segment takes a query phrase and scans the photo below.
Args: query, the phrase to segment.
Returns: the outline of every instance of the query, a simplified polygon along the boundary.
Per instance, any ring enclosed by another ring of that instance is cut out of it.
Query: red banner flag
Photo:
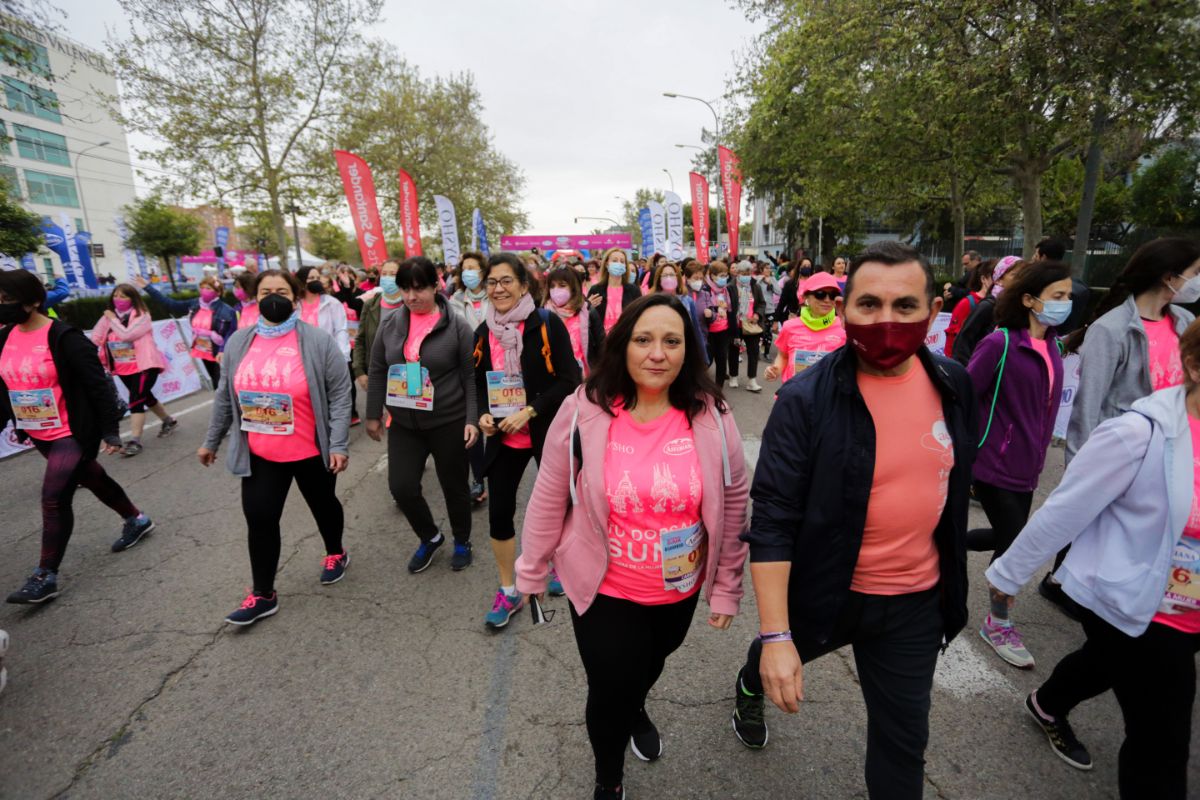
[[[375,189],[370,169],[362,158],[347,151],[335,149],[334,153],[356,231],[364,267],[379,267],[387,258],[386,245],[378,209]]]
[[[725,206],[730,255],[735,257],[738,253],[738,239],[742,183],[738,157],[733,151],[724,146],[719,146],[719,157],[723,198]]]
[[[697,260],[702,264],[707,264],[709,260],[708,246],[709,242],[709,186],[705,177],[695,172],[690,172],[689,176],[691,197],[694,239]]]
[[[403,232],[406,256],[410,258],[422,255],[421,233],[420,235],[418,196],[414,180],[405,170],[399,169],[399,183],[400,219]]]

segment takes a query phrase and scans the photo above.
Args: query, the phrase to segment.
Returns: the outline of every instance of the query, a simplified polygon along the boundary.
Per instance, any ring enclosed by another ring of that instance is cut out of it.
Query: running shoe
[[[1056,606],[1068,617],[1078,622],[1082,621],[1083,615],[1083,608],[1063,590],[1062,585],[1053,579],[1052,573],[1047,573],[1039,584],[1038,589],[1040,595]]]
[[[1022,669],[1032,669],[1035,665],[1034,658],[1025,647],[1019,633],[1013,625],[993,624],[990,613],[985,619],[980,630],[980,635],[995,651],[1005,662]]]
[[[663,746],[659,733],[644,708],[638,711],[634,721],[630,743],[633,754],[639,759],[646,762],[653,762],[662,756]]]
[[[57,577],[55,572],[39,567],[34,570],[21,589],[8,595],[7,602],[15,604],[39,604],[58,596]]]
[[[737,378],[728,378],[728,387],[735,390],[739,386]]]
[[[133,457],[143,452],[144,448],[142,444],[136,440],[130,440],[124,444],[119,454],[124,457]]]
[[[260,619],[276,614],[278,610],[278,603],[277,592],[272,592],[268,597],[251,592],[242,603],[238,610],[234,611],[225,618],[226,622],[240,626],[246,626],[252,624]]]
[[[1027,696],[1025,703],[1026,710],[1045,734],[1053,751],[1064,761],[1075,768],[1085,771],[1091,770],[1093,766],[1092,758],[1086,748],[1076,737],[1066,718],[1052,719],[1040,712],[1036,706],[1035,692]]]
[[[112,544],[112,552],[121,552],[134,546],[147,534],[153,530],[156,526],[144,513],[124,521],[121,537]]]
[[[351,417],[350,427],[358,426],[361,422],[361,418],[356,414]]]
[[[764,694],[751,694],[743,688],[740,673],[735,682],[735,710],[731,720],[735,734],[743,745],[751,749],[761,749],[766,746],[769,736],[768,730],[764,717]]]
[[[460,571],[470,566],[473,560],[472,547],[471,543],[457,543],[456,541],[451,559],[451,567],[453,571]]]
[[[470,493],[472,502],[477,505],[481,504],[487,500],[485,485],[481,482],[474,482],[471,484]]]
[[[758,393],[762,391],[762,386],[758,384],[757,379],[750,379],[746,387],[747,391]]]
[[[445,541],[444,537],[437,540],[422,541],[412,557],[408,565],[408,571],[413,574],[422,572],[429,567],[433,559],[435,553]]]
[[[550,576],[550,578],[547,589],[549,595],[553,597],[565,596],[565,591],[556,571],[552,570]]]
[[[611,788],[606,788],[596,783],[593,796],[593,800],[626,800],[626,795],[622,786]]]
[[[169,436],[178,428],[179,424],[175,418],[170,418],[163,422],[157,435],[158,438],[164,438]]]
[[[7,680],[7,671],[4,665],[5,657],[8,648],[9,640],[8,634],[4,631],[0,629],[0,692],[5,688]]]
[[[343,549],[343,553],[335,555],[327,555],[323,560],[323,566],[320,580],[323,585],[329,585],[337,582],[342,579],[350,562],[350,558],[348,552]]]
[[[499,589],[495,597],[491,611],[485,617],[485,626],[497,630],[503,628],[508,624],[510,619],[524,604],[524,596],[518,592],[513,595],[507,595],[503,589]]]

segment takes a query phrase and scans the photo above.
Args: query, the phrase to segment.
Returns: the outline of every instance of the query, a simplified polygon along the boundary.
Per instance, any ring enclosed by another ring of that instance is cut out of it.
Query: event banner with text
[[[361,157],[347,151],[335,150],[334,153],[355,228],[364,266],[369,268],[381,265],[387,258],[385,238],[378,209],[375,187],[369,166]]]

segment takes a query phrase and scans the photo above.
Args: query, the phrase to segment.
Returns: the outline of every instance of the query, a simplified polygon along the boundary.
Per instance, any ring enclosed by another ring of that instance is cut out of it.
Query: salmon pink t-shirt
[[[313,302],[301,302],[301,319],[308,324],[315,326],[319,326],[319,311],[321,304],[321,297],[319,294]]]
[[[610,330],[615,324],[621,314],[623,302],[623,285],[616,286],[608,286],[606,290],[606,307],[603,325],[606,332]]]
[[[798,362],[802,371],[813,365],[827,353],[837,349],[845,343],[846,339],[845,329],[840,319],[836,319],[832,325],[820,331],[813,331],[799,316],[783,323],[776,339],[776,347],[784,356],[785,364],[781,377],[785,382],[795,375]]]
[[[700,524],[703,488],[701,470],[691,429],[683,411],[673,408],[656,420],[638,424],[625,409],[619,408],[610,426],[604,461],[604,478],[610,510],[607,523],[609,562],[599,593],[651,606],[682,601],[700,589],[703,579],[705,547],[700,545],[693,563],[698,575],[694,586],[683,592],[665,588],[660,535]]]
[[[1179,340],[1172,317],[1165,315],[1162,319],[1155,321],[1141,319],[1148,338],[1148,350],[1151,385],[1154,391],[1179,385],[1184,382],[1184,377],[1179,348]]]
[[[300,353],[297,334],[294,330],[280,337],[271,338],[255,335],[251,344],[234,377],[235,391],[266,392],[290,396],[290,407],[293,418],[293,433],[281,435],[251,432],[247,433],[250,452],[272,462],[293,462],[319,456],[320,452],[316,439],[316,422],[307,379]]]
[[[1174,550],[1168,592],[1163,605],[1170,609],[1170,613],[1160,611],[1151,620],[1187,633],[1200,633],[1200,611],[1195,610],[1179,611],[1177,606],[1170,603],[1169,593],[1175,588],[1171,584],[1190,584],[1200,581],[1200,469],[1194,469],[1194,494],[1191,512],[1184,529],[1182,538]],[[1200,421],[1188,415],[1193,454],[1200,454]]]
[[[586,358],[583,351],[581,334],[580,329],[582,320],[587,312],[586,309],[578,312],[572,316],[562,319],[568,331],[571,343],[573,355],[582,368],[586,368]]]
[[[503,445],[516,449],[531,449],[533,445],[528,426],[527,424],[514,434],[503,433],[501,441]],[[489,329],[489,342],[492,370],[504,370],[504,353],[496,336]],[[518,326],[519,334],[523,336],[524,325],[522,321]]]
[[[933,535],[947,502],[950,472],[954,464],[953,443],[943,415],[941,398],[924,369],[914,362],[906,374],[894,377],[871,376],[859,371],[856,380],[876,427],[875,463],[862,544],[850,587],[855,592],[878,595],[896,595],[924,591],[936,585],[940,577],[939,558]]]
[[[257,302],[243,305],[240,311],[238,329],[256,326],[259,317],[259,310]]]
[[[1049,347],[1048,342],[1044,339],[1038,339],[1031,336],[1030,341],[1032,347],[1042,358],[1047,371],[1048,378],[1049,392],[1048,402],[1053,397],[1054,381],[1054,367],[1049,352]]]
[[[200,308],[192,318],[191,325],[194,337],[191,352],[191,356],[208,361],[216,361],[216,348],[211,338],[212,330],[213,313],[211,309]]]
[[[408,334],[404,346],[404,356],[407,362],[416,362],[420,360],[420,348],[424,340],[432,330],[440,318],[440,312],[436,311],[424,314],[410,313]]]
[[[8,388],[10,401],[18,420],[25,420],[25,424],[18,426],[31,437],[43,441],[53,441],[71,436],[66,403],[48,344],[49,324],[27,333],[14,326],[0,357],[0,377]],[[25,394],[19,407],[16,395]]]

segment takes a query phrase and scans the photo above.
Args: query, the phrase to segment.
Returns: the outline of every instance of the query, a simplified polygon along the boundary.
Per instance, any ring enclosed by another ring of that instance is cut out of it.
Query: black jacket
[[[119,424],[121,416],[114,384],[100,363],[96,346],[81,330],[56,319],[51,323],[48,335],[48,344],[67,407],[68,423],[74,438],[79,442],[85,459],[93,459],[97,457],[101,440],[116,445],[120,444]],[[7,384],[0,378],[0,430],[15,418],[9,399]],[[0,330],[0,352],[4,350],[13,326]],[[28,438],[24,431],[18,431],[18,440],[25,442]]]
[[[955,340],[952,355],[954,360],[965,366],[969,363],[974,350],[980,341],[995,330],[994,313],[996,301],[995,297],[988,295],[971,310]]]
[[[521,370],[525,385],[527,404],[533,407],[537,415],[528,423],[535,456],[539,461],[548,429],[561,404],[581,382],[581,369],[575,359],[568,332],[563,322],[553,312],[537,308],[526,320],[523,335],[523,347],[521,357]],[[476,389],[479,415],[489,413],[486,373],[493,370],[491,356],[489,330],[485,321],[476,329],[474,357]],[[485,458],[485,473],[499,453],[501,436],[488,437]],[[547,367],[542,331],[544,323],[550,350],[549,357],[553,375]]]
[[[861,545],[874,472],[876,428],[856,381],[857,357],[844,345],[783,386],[766,425],[751,492],[753,511],[750,529],[741,537],[750,544],[751,562],[790,561],[789,612],[791,629],[796,640],[814,646],[825,643],[848,596]],[[970,378],[959,364],[921,348],[918,368],[924,368],[941,396],[945,421],[953,440],[955,463],[949,478],[948,501],[933,536],[939,553],[941,606],[944,638],[948,642],[966,625],[967,566],[965,540],[972,464],[977,446],[975,406]]]
[[[606,315],[608,283],[604,281],[591,287],[588,292],[588,297],[597,296],[601,297],[601,302],[596,308],[602,324]],[[637,285],[626,282],[623,286],[622,301],[622,310],[641,297],[641,292]]]

